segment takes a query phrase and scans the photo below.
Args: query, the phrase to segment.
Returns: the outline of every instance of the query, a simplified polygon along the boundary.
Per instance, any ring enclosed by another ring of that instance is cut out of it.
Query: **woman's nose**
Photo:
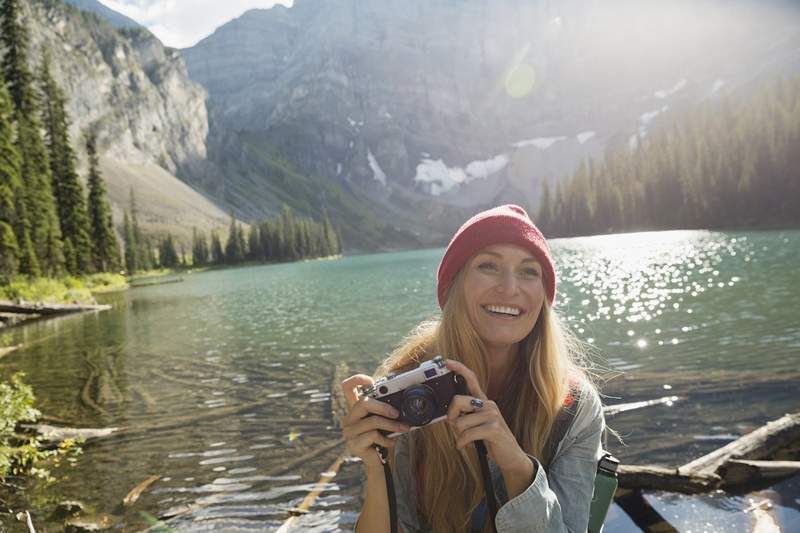
[[[496,289],[500,292],[508,294],[512,294],[516,291],[517,285],[517,281],[516,277],[512,271],[504,271],[501,275]]]

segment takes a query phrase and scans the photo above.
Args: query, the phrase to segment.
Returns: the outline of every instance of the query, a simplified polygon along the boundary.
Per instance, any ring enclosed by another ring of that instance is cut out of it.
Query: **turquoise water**
[[[79,499],[114,524],[132,530],[145,528],[149,517],[180,515],[168,523],[177,530],[276,530],[341,451],[335,449],[286,472],[273,473],[292,459],[339,437],[330,415],[331,381],[335,364],[345,360],[353,372],[369,372],[416,323],[437,316],[434,275],[442,249],[348,257],[337,260],[231,269],[184,276],[184,282],[136,289],[103,298],[114,306],[111,311],[34,323],[12,331],[27,346],[0,361],[2,376],[24,369],[45,414],[77,427],[122,427],[129,433],[89,443],[76,466],[56,467],[54,484],[32,483],[23,494],[37,521],[52,529],[59,526],[49,513],[61,499]],[[560,274],[557,307],[577,336],[593,346],[595,365],[605,379],[609,404],[676,395],[683,399],[671,404],[609,416],[609,423],[623,435],[628,446],[608,444],[626,462],[680,465],[783,413],[798,410],[799,290],[800,231],[742,232],[676,231],[555,240],[551,243]],[[750,522],[748,497],[774,500],[784,525],[798,525],[798,483],[789,480],[762,495],[690,497],[654,494],[647,496],[681,530],[729,531]],[[346,461],[295,530],[328,531],[351,527],[359,508],[360,466]],[[151,475],[162,475],[129,509],[119,504],[133,487]],[[617,508],[610,518],[608,531],[636,531]]]

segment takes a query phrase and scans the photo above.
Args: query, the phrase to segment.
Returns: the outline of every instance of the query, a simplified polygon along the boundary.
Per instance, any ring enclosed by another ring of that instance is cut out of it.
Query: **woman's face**
[[[512,244],[497,244],[483,248],[467,263],[463,286],[464,294],[470,321],[488,348],[504,348],[514,345],[524,339],[533,328],[539,316],[545,296],[541,265],[530,252],[523,248]]]

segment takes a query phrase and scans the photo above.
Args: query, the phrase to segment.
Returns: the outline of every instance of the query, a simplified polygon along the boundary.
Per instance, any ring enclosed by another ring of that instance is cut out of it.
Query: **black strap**
[[[483,441],[475,441],[475,445],[478,455],[485,490],[487,505],[489,510],[491,523],[491,530],[496,532],[495,519],[498,512],[498,506],[491,477],[487,456],[487,451]],[[390,525],[391,533],[398,533],[397,526],[397,506],[392,474],[388,459],[388,451],[385,447],[375,446],[383,466],[386,485],[390,516]]]
[[[487,450],[482,440],[477,440],[475,446],[477,451],[482,474],[486,497],[487,504],[489,511],[492,531],[496,531],[495,521],[498,510],[498,503],[495,494],[487,459]]]
[[[391,533],[398,533],[397,526],[397,510],[396,497],[394,489],[393,478],[389,464],[388,457],[388,450],[384,447],[380,446],[376,446],[376,449],[383,465],[390,515],[390,525]]]

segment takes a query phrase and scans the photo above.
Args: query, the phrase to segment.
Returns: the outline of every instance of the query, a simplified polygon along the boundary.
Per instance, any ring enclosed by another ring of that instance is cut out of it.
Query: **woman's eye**
[[[491,262],[483,262],[478,265],[478,269],[488,271],[493,271],[497,270],[497,268],[495,264]]]
[[[523,269],[523,275],[527,277],[531,277],[531,278],[540,276],[539,275],[539,271],[534,268],[527,268]]]

